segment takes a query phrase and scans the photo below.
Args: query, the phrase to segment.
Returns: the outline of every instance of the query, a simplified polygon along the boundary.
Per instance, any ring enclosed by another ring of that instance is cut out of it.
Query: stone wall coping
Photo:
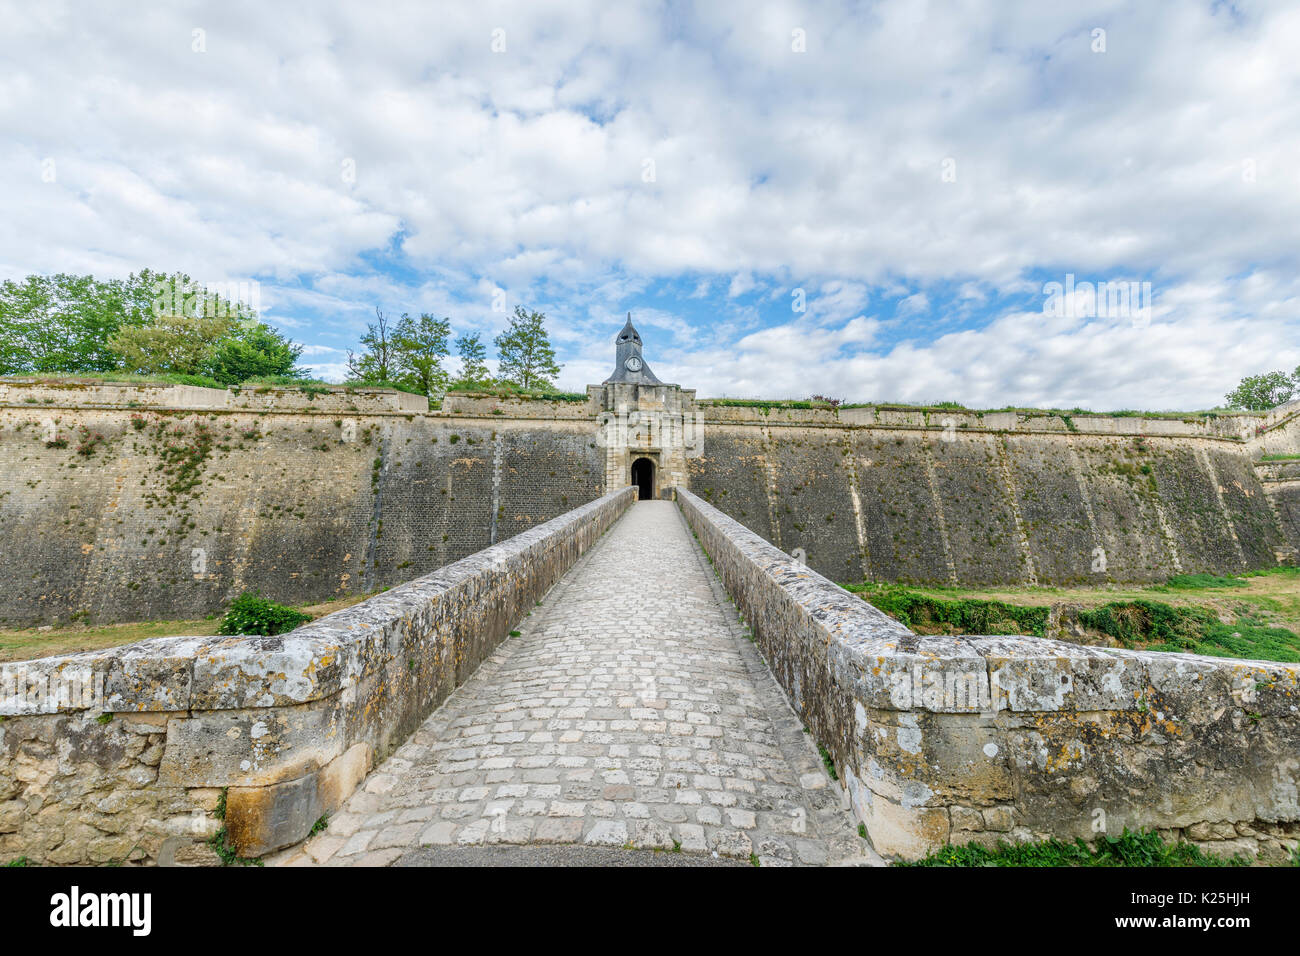
[[[55,381],[0,379],[0,406],[25,408],[156,409],[205,412],[234,411],[324,411],[338,413],[394,412],[401,414],[424,414],[428,412],[428,400],[425,396],[385,387],[321,387],[308,382],[301,385],[256,385],[234,386],[225,389],[194,385],[165,383],[96,381],[90,379]]]
[[[635,491],[622,488],[447,566],[278,636],[182,636],[154,638],[115,648],[0,664],[0,715],[11,716],[90,710],[109,712],[173,712],[282,707],[327,698],[349,687],[365,672],[365,661],[384,654],[384,648],[415,622],[432,623],[432,610],[439,602],[461,595],[470,600],[490,588],[492,578],[529,561],[531,555],[544,553],[549,538],[567,534],[603,507]],[[77,694],[83,686],[99,693]]]
[[[1055,438],[1100,437],[1122,438],[1141,437],[1149,439],[1188,440],[1218,442],[1240,447],[1247,443],[1238,437],[1192,430],[1184,431],[1153,432],[1140,430],[1105,430],[1082,428],[1072,430],[1033,429],[995,426],[959,426],[958,435],[1010,435],[1030,437],[1049,435]],[[936,424],[901,424],[884,422],[864,423],[841,420],[826,422],[819,421],[711,418],[706,416],[703,421],[706,426],[739,427],[794,428],[875,432],[913,432],[922,434],[944,432],[945,428]],[[1123,422],[1129,419],[1114,419],[1110,421]]]
[[[939,713],[1095,711],[1158,712],[1161,695],[1190,693],[1249,703],[1249,709],[1259,714],[1300,716],[1300,665],[1179,653],[1091,647],[1035,637],[1003,636],[922,636],[807,567],[689,491],[677,489],[682,508],[694,511],[751,565],[779,588],[780,599],[764,601],[763,623],[797,630],[800,640],[819,641],[827,647],[828,661],[835,678],[851,688],[858,704],[888,710],[921,710]],[[979,687],[986,696],[971,700],[969,693],[952,693],[948,687]],[[747,617],[757,617],[732,591]]]

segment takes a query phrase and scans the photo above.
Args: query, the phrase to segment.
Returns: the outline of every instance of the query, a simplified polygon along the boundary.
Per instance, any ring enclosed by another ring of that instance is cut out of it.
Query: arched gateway
[[[689,487],[687,459],[702,454],[702,422],[695,406],[695,391],[661,381],[651,369],[642,352],[642,339],[629,317],[616,338],[615,369],[600,386],[589,386],[589,395],[595,399],[599,412],[598,442],[605,452],[605,487],[608,492],[631,484],[637,487],[639,500],[671,499],[676,488]]]
[[[639,500],[651,500],[655,498],[655,486],[654,463],[650,458],[640,457],[633,462],[631,470],[631,484],[637,487]]]

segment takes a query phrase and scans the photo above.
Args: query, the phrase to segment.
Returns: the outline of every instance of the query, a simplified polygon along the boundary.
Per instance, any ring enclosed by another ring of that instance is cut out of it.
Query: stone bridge
[[[371,776],[322,833],[282,859],[292,864],[367,865],[420,861],[422,848],[492,844],[568,844],[703,853],[769,865],[867,860],[867,850],[810,740],[761,660],[675,505],[666,501],[639,501],[559,582],[495,654]]]
[[[1084,837],[1148,827],[1222,851],[1283,859],[1300,822],[1300,668],[1292,665],[1091,648],[1043,640],[999,637],[921,637],[829,582],[682,488],[673,501],[642,501],[626,487],[426,576],[282,636],[263,638],[165,638],[108,651],[3,665],[5,721],[0,725],[0,853],[51,863],[215,863],[217,850],[289,865],[367,865],[517,861],[825,864],[914,857],[950,841]]]

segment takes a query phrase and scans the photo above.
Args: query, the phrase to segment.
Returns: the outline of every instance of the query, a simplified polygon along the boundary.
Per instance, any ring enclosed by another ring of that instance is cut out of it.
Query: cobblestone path
[[[270,861],[286,865],[385,865],[417,861],[424,848],[569,843],[756,860],[763,866],[874,862],[810,743],[673,503],[638,502],[566,575],[498,651],[381,766],[331,819],[325,831]]]

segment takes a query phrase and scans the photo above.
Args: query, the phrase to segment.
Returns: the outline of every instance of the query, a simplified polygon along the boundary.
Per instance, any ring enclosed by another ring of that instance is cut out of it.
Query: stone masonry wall
[[[871,580],[923,584],[1095,584],[1162,580],[1176,573],[1230,573],[1275,565],[1278,552],[1300,543],[1271,506],[1242,442],[1235,438],[1097,434],[976,431],[953,427],[808,425],[796,423],[742,424],[706,421],[703,455],[688,460],[691,490],[790,554],[799,549],[810,566],[834,581]]]
[[[340,805],[375,762],[384,758],[481,663],[543,594],[629,506],[635,493],[626,487],[413,581],[279,637],[156,638],[112,650],[0,665],[0,858],[27,857],[35,863],[213,863],[218,858],[207,842],[224,827],[233,850],[244,857],[257,856],[303,839],[319,816]]]
[[[758,646],[805,723],[831,754],[875,850],[889,857],[914,858],[950,842],[1096,837],[1153,828],[1168,839],[1185,838],[1217,853],[1284,862],[1300,838],[1300,665],[1085,647],[1039,639],[994,637],[922,637],[807,568],[688,491],[680,491],[679,505],[756,637]]]
[[[0,566],[0,627],[187,617],[216,613],[245,588],[286,603],[307,603],[380,589],[417,577],[564,512],[627,480],[627,465],[600,445],[600,388],[581,401],[454,393],[431,413],[422,398],[391,390],[262,388],[223,391],[196,387],[0,381],[0,551],[9,559]],[[1293,447],[1300,425],[1297,415],[1152,418],[890,408],[768,409],[703,403],[704,442],[681,460],[688,488],[831,579],[953,584],[1066,584],[1160,580],[1175,573],[1228,573],[1275,564],[1300,546],[1297,483],[1252,466],[1252,457]],[[676,456],[659,456],[661,487],[671,482]]]
[[[4,554],[0,627],[82,620],[90,622],[197,617],[219,611],[244,589],[257,589],[274,600],[295,604],[372,591],[418,577],[602,495],[604,454],[596,446],[595,421],[508,419],[486,413],[481,417],[301,410],[172,409],[148,406],[78,406],[22,402],[0,406],[0,553]],[[305,408],[313,403],[300,394],[293,400]]]

